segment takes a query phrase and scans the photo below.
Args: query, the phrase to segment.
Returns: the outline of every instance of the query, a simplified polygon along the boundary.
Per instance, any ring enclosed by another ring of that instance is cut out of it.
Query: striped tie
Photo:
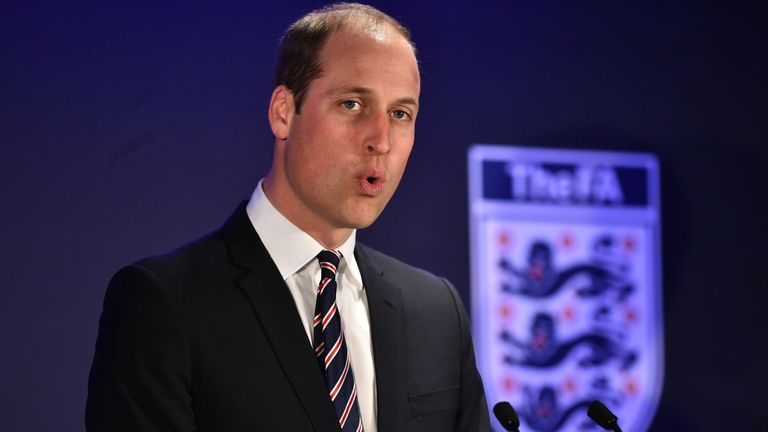
[[[314,332],[314,349],[329,390],[329,394],[339,420],[342,432],[363,431],[362,421],[357,401],[357,392],[349,356],[343,334],[341,330],[341,320],[337,309],[336,300],[337,283],[335,279],[336,273],[342,254],[336,251],[324,250],[318,254],[321,271],[321,280],[318,289],[313,326]]]

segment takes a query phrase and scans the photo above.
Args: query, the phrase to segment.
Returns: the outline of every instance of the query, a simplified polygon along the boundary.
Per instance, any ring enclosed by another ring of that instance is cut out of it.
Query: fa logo
[[[485,382],[490,404],[507,400],[514,405],[526,430],[545,432],[600,429],[585,415],[591,400],[601,399],[620,417],[624,431],[645,432],[653,416],[660,396],[663,368],[657,178],[655,158],[647,155],[475,146],[470,153],[470,183],[473,323],[479,367]],[[625,191],[645,191],[646,196],[626,195]],[[507,180],[510,184],[498,186],[487,183]],[[642,174],[623,175],[630,170],[642,170]],[[627,179],[646,182],[628,186]],[[489,171],[508,173],[507,179]],[[544,186],[562,184],[566,189]],[[557,180],[572,174],[566,181]]]

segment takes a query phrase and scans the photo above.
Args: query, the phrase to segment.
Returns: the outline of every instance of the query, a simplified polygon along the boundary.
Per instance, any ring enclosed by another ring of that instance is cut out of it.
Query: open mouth
[[[383,177],[375,170],[371,169],[372,170],[368,170],[358,177],[361,190],[363,194],[371,196],[377,195],[381,192],[383,187],[384,181]]]

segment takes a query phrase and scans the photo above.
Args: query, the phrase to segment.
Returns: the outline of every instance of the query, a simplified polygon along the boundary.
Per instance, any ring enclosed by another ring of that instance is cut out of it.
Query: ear
[[[288,88],[283,85],[279,85],[273,91],[270,102],[268,115],[271,128],[274,135],[277,139],[283,140],[287,139],[292,118],[295,112],[294,107],[294,100],[292,92]]]

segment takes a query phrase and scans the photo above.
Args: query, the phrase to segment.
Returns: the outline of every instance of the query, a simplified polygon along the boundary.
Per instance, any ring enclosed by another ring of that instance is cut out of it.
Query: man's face
[[[301,207],[303,222],[317,228],[363,228],[373,223],[394,193],[401,179],[413,144],[420,86],[419,72],[412,48],[402,36],[389,29],[372,34],[359,31],[342,30],[331,35],[321,53],[322,74],[310,84],[299,115],[293,115],[288,125],[288,136],[285,142],[285,173],[291,190]]]

